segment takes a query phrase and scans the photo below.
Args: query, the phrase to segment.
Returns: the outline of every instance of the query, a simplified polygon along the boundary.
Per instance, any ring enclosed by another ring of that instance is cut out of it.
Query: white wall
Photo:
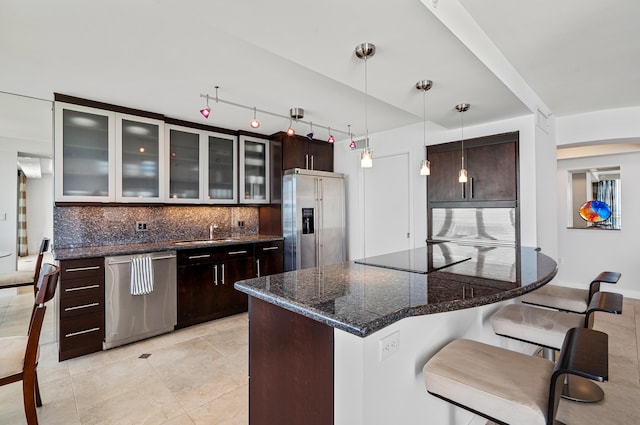
[[[540,246],[546,254],[554,258],[557,252],[555,235],[557,231],[555,215],[537,214],[538,196],[551,205],[555,205],[555,148],[552,128],[549,135],[536,130],[534,115],[521,117],[464,128],[465,139],[510,132],[519,131],[520,139],[520,191],[521,241],[524,246]],[[370,142],[374,155],[373,168],[377,156],[408,153],[410,164],[415,165],[415,171],[411,172],[410,191],[413,195],[409,208],[412,226],[410,247],[424,246],[427,233],[426,212],[426,178],[419,175],[419,163],[424,156],[422,123],[417,124],[371,135]],[[369,170],[359,168],[359,150],[351,151],[346,141],[336,142],[334,153],[334,170],[347,175],[347,217],[348,251],[349,259],[355,259],[364,257],[366,239],[363,233],[362,220],[376,211],[364,211],[363,187]],[[431,125],[428,129],[427,141],[428,145],[460,140],[460,129],[447,130]],[[376,246],[366,248],[380,253],[385,248]],[[392,205],[400,214],[408,213],[399,206]],[[538,187],[538,180],[543,183]]]
[[[53,174],[43,174],[41,179],[27,179],[27,233],[29,254],[37,253],[42,238],[46,237],[53,241],[53,209],[54,201]]]
[[[17,240],[17,159],[18,152],[53,158],[53,130],[52,101],[37,99],[0,92],[0,217],[7,212],[7,220],[0,222],[0,251],[8,251],[12,253],[11,257],[0,259],[0,270],[9,271],[15,270],[17,260],[16,256]],[[52,235],[52,194],[49,198],[41,193],[47,189],[37,189],[45,201],[49,202],[49,206],[44,206],[43,210],[49,208],[49,217],[41,216],[41,222],[31,224],[37,229],[38,225],[50,227],[46,230],[42,230],[42,234]],[[31,210],[40,209],[32,205]]]
[[[401,320],[365,338],[361,338],[339,330],[334,330],[335,352],[334,377],[335,381],[335,425],[434,424],[470,424],[473,418],[472,414],[461,409],[453,408],[450,404],[426,393],[422,370],[427,360],[447,343],[458,337],[462,337],[481,341],[530,354],[535,350],[534,346],[499,337],[493,333],[489,319],[492,313],[508,302],[443,313],[412,317]],[[380,360],[380,340],[396,332],[399,336],[399,351],[384,360]]]
[[[559,272],[554,282],[562,285],[584,287],[601,271],[608,270],[622,272],[622,277],[618,285],[605,287],[609,291],[620,292],[632,298],[640,298],[640,263],[637,258],[637,236],[640,232],[640,217],[637,213],[640,207],[640,195],[635,184],[640,178],[640,154],[637,150],[620,148],[631,143],[640,144],[640,107],[634,107],[611,110],[597,111],[557,119],[557,147],[590,146],[594,147],[576,150],[577,158],[565,158],[558,160],[557,183],[558,256]],[[621,174],[622,230],[605,231],[578,229],[567,229],[568,203],[568,170],[620,165]]]

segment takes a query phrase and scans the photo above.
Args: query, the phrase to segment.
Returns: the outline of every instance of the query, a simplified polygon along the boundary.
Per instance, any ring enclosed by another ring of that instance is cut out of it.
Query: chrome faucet
[[[209,227],[209,239],[213,239],[214,237],[214,231],[220,228],[219,227],[217,224],[210,224]]]

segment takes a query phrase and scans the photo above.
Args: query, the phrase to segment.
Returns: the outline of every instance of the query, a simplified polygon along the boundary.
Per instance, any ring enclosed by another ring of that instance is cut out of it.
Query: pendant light
[[[331,132],[331,127],[328,127],[328,132],[329,136],[327,140],[327,142],[332,144],[333,143],[335,142],[335,139]]]
[[[431,80],[421,80],[416,83],[415,87],[423,92],[423,146],[425,153],[425,159],[422,160],[420,166],[420,175],[425,176],[430,175],[430,162],[426,156],[426,91],[430,90],[433,84]]]
[[[463,117],[464,113],[470,108],[470,104],[463,103],[456,105],[456,109],[461,115],[461,168],[459,172],[458,182],[462,183],[466,183],[468,178],[467,173],[464,162],[464,122]]]
[[[348,125],[349,140],[350,140],[349,146],[352,150],[355,149],[356,149],[357,145],[355,141],[353,140],[353,136],[351,132],[351,125]]]
[[[368,97],[367,74],[367,59],[375,54],[376,48],[372,43],[363,43],[355,47],[355,53],[358,58],[364,60],[364,67],[365,109],[365,146],[361,153],[361,168],[372,168],[372,151],[369,146],[368,127]]]

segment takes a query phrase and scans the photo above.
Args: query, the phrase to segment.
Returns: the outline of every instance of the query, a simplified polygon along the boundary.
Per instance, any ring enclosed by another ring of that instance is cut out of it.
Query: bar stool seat
[[[593,297],[585,315],[564,312],[539,308],[524,304],[510,304],[501,308],[490,318],[494,332],[498,335],[544,347],[545,349],[560,350],[564,340],[566,332],[570,329],[576,327],[593,328],[593,313],[599,311],[616,314],[622,313],[623,296],[620,294],[604,292],[598,292]],[[567,380],[566,384],[563,390],[563,397],[574,401],[589,402],[597,402],[604,398],[604,391],[594,383],[580,378],[572,378]],[[553,359],[553,353],[548,351],[544,355],[549,359]]]
[[[456,339],[435,354],[424,366],[423,375],[427,391],[433,395],[500,424],[537,425],[553,425],[559,401],[564,376],[569,373],[603,381],[608,379],[608,336],[604,333],[585,328],[572,328],[566,334],[558,362],[554,363],[549,360],[465,339]]]
[[[600,291],[600,283],[606,283],[613,284],[617,283],[621,276],[619,272],[604,271],[597,276],[591,282],[588,290],[584,289],[566,287],[555,285],[546,285],[536,290],[522,296],[520,299],[523,303],[552,308],[559,310],[584,314],[594,294]]]

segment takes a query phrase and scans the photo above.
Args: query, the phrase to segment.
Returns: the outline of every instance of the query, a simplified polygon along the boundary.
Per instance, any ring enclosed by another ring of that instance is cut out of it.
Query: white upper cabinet
[[[124,114],[60,102],[56,102],[55,113],[55,171],[56,201],[69,202],[163,202],[162,164],[164,159],[164,138],[163,121]]]
[[[262,139],[248,136],[240,136],[240,203],[249,204],[267,204],[270,202],[269,197],[269,140]]]
[[[167,157],[167,191],[166,201],[170,203],[198,203],[201,199],[201,194],[204,188],[203,179],[204,145],[199,131],[194,129],[172,125],[165,125],[168,152]]]
[[[205,203],[228,204],[235,204],[238,200],[238,187],[237,189],[238,175],[238,145],[236,136],[218,133],[207,132],[202,135],[206,138],[205,142],[207,151],[204,167],[205,183],[205,192],[202,199]]]
[[[56,102],[55,110],[55,201],[83,202],[110,202],[114,200],[115,188],[115,113],[97,109]]]
[[[165,153],[164,144],[164,121],[116,113],[116,202],[164,202],[164,157]]]
[[[166,203],[192,203],[233,204],[237,203],[237,164],[238,152],[236,136],[167,124],[165,127],[168,152],[167,157],[167,190]]]

